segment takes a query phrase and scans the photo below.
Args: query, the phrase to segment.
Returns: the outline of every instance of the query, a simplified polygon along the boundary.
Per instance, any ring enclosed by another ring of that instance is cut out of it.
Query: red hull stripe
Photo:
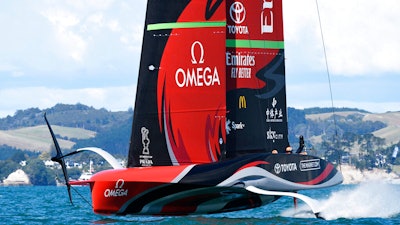
[[[262,161],[255,161],[250,163],[249,163],[243,166],[236,171],[237,172],[243,169],[256,166],[263,164],[269,164],[268,162]]]
[[[334,170],[334,167],[330,164],[328,164],[323,172],[318,176],[314,179],[309,181],[303,182],[299,182],[299,184],[310,185],[315,185],[320,183],[328,177],[330,173]]]
[[[77,180],[78,181],[69,181],[70,186],[71,185],[78,186],[84,185],[88,185],[92,183],[94,183],[94,181],[90,180],[81,181]]]
[[[184,176],[193,165],[189,165],[185,166],[172,166],[150,167],[137,167],[117,170],[113,170],[103,171],[93,176],[91,180],[100,181],[111,181],[116,180],[116,176],[120,179],[124,179],[125,181],[146,182],[166,183],[177,182],[179,177]]]

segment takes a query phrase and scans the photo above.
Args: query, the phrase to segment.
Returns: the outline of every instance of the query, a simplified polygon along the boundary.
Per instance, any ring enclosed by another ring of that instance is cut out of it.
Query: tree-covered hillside
[[[103,108],[101,109],[96,109],[79,103],[74,105],[66,104],[58,104],[51,108],[41,110],[37,108],[31,108],[24,110],[19,110],[12,116],[0,119],[0,130],[6,130],[41,125],[45,124],[43,116],[46,111],[47,117],[52,124],[67,127],[77,127],[97,132],[112,127],[118,126],[118,124],[131,119],[132,115],[132,110],[116,112],[111,112]]]
[[[386,124],[380,121],[363,121],[364,115],[369,113],[367,111],[347,108],[338,108],[334,110],[325,108],[313,108],[302,110],[288,107],[288,114],[289,138],[290,143],[296,143],[299,135],[302,135],[309,138],[317,136],[321,136],[322,139],[331,139],[336,136],[343,137],[343,135],[351,133],[355,135],[363,135],[371,133],[387,126]],[[320,116],[317,115],[324,115]]]
[[[362,169],[375,167],[390,168],[390,164],[399,162],[398,157],[395,162],[392,162],[392,153],[395,145],[400,145],[400,136],[394,139],[391,133],[400,131],[400,124],[398,119],[400,116],[400,112],[391,112],[375,115],[363,110],[345,108],[330,110],[322,108],[316,108],[301,110],[290,108],[288,109],[289,141],[297,149],[299,135],[305,136],[306,146],[311,154],[326,157],[329,161],[339,163],[351,163]],[[387,132],[391,137],[384,135],[376,136],[373,134],[386,134]],[[394,119],[389,118],[394,117]]]
[[[326,108],[312,108],[301,110],[288,107],[288,114],[289,141],[295,149],[298,145],[298,138],[301,134],[305,137],[306,145],[312,152],[310,153],[322,156],[327,156],[332,155],[337,157],[346,153],[364,155],[372,154],[371,151],[383,151],[383,149],[390,149],[394,145],[398,143],[400,139],[396,139],[390,143],[385,142],[385,136],[375,136],[372,134],[385,129],[388,125],[387,120],[382,121],[376,120],[366,120],[366,115],[370,115],[368,111],[348,108],[335,108],[334,110]],[[6,130],[43,125],[45,124],[42,114],[47,113],[47,117],[52,125],[56,125],[64,127],[77,128],[88,130],[96,132],[95,136],[91,138],[81,139],[66,136],[62,137],[58,134],[58,138],[66,140],[75,143],[73,149],[90,146],[94,146],[102,148],[114,155],[121,157],[126,157],[129,147],[129,141],[131,130],[133,111],[131,110],[116,112],[112,112],[105,109],[98,109],[80,104],[71,105],[65,104],[58,104],[51,108],[42,110],[35,108],[23,110],[18,110],[15,115],[0,119],[0,130]],[[9,147],[7,153],[8,154],[16,149]],[[389,157],[390,151],[386,150],[385,154]],[[3,151],[8,146],[2,146]]]
[[[32,108],[24,110],[18,110],[15,115],[0,119],[0,130],[10,130],[28,127],[45,126],[44,113],[46,113],[48,119],[52,126],[58,125],[62,127],[79,128],[96,132],[96,136],[91,138],[82,139],[80,138],[56,135],[58,138],[74,142],[75,144],[74,149],[78,147],[95,146],[100,147],[108,151],[112,154],[122,156],[126,156],[128,151],[133,112],[131,109],[126,111],[114,112],[109,111],[103,108],[99,109],[80,104],[71,105],[67,104],[58,104],[51,108],[42,110],[36,108]],[[8,147],[8,149],[13,149],[13,147]],[[20,150],[30,150],[28,148]],[[48,141],[51,141],[50,136]],[[2,147],[7,149],[7,146]]]
[[[344,108],[335,108],[332,114],[332,109],[322,108],[312,108],[303,110],[288,108],[289,141],[294,148],[298,148],[298,137],[303,134],[308,153],[327,158],[330,162],[341,163],[351,163],[362,169],[377,167],[390,169],[392,164],[400,164],[399,157],[393,162],[391,156],[395,145],[400,145],[400,136],[393,135],[393,133],[400,133],[400,112],[377,114],[372,114],[363,110]],[[31,132],[46,140],[51,146],[51,138],[47,130],[43,116],[45,111],[60,143],[62,141],[75,144],[62,151],[66,152],[82,147],[99,147],[106,150],[113,155],[119,158],[125,158],[128,152],[132,121],[133,111],[112,112],[105,109],[98,109],[80,104],[73,105],[63,104],[58,104],[51,108],[42,110],[35,108],[17,111],[14,116],[9,116],[0,120],[0,141],[8,138],[1,137],[15,135],[23,139]],[[33,150],[17,148],[0,144],[0,179],[4,179],[8,174],[21,167],[20,162],[25,160],[28,164],[24,167],[34,185],[54,185],[54,176],[61,171],[44,168],[43,160],[48,160],[53,153],[45,151],[38,152]],[[72,156],[69,160],[77,162],[86,162],[89,158],[97,165],[103,166],[101,158],[94,154],[84,153]],[[82,170],[76,168],[71,171],[70,176],[78,177]],[[29,138],[25,143],[32,144],[37,136]],[[46,137],[41,133],[46,133]]]

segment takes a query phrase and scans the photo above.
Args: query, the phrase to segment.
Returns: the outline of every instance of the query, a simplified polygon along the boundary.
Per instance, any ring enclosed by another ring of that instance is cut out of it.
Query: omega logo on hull
[[[124,180],[122,179],[118,179],[115,185],[115,188],[113,189],[106,189],[104,192],[104,197],[108,198],[109,197],[119,197],[128,196],[128,189],[125,189],[123,188],[124,184]]]

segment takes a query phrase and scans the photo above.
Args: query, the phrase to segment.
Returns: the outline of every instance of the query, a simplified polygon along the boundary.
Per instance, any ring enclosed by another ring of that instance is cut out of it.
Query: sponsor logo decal
[[[118,179],[115,185],[114,189],[107,189],[104,191],[104,195],[106,198],[111,197],[120,197],[127,196],[128,194],[128,189],[125,189],[123,188],[124,184],[124,180],[122,179]]]
[[[231,78],[245,78],[250,79],[251,77],[252,68],[249,68],[255,66],[256,62],[255,60],[255,56],[250,55],[248,54],[244,54],[242,55],[241,53],[233,54],[227,51],[226,56],[226,65],[229,66],[233,66],[231,69]],[[243,67],[246,66],[248,67]]]
[[[192,44],[191,49],[191,55],[192,59],[191,60],[192,64],[203,64],[204,62],[204,50],[203,45],[198,41],[196,41]],[[196,47],[197,45],[200,51],[199,60],[196,59],[195,52]]]
[[[263,0],[262,10],[261,15],[261,34],[268,33],[273,33],[273,24],[274,20],[273,11],[273,0]]]
[[[212,86],[221,84],[218,72],[217,67],[212,68],[210,67],[203,67],[204,62],[205,62],[204,58],[205,52],[203,45],[200,41],[194,41],[190,49],[191,53],[191,62],[193,66],[192,68],[186,68],[188,69],[180,68],[177,69],[175,75],[175,80],[178,87],[182,88],[186,87],[201,86]]]
[[[243,130],[245,126],[245,124],[241,123],[243,122],[235,123],[235,121],[232,121],[232,129],[235,130]]]
[[[246,12],[245,8],[241,2],[234,2],[230,7],[229,11],[230,17],[236,24],[240,24],[245,20]]]
[[[266,122],[283,122],[283,112],[282,108],[279,108],[279,110],[276,106],[278,102],[277,102],[276,98],[273,98],[272,104],[272,108],[267,108],[266,111]]]
[[[305,160],[299,162],[301,163],[299,164],[301,172],[302,171],[319,170],[320,168],[320,159],[313,159],[309,160]]]
[[[247,54],[242,55],[240,52],[236,55],[228,52],[226,54],[226,65],[229,66],[255,66],[255,56],[254,56]]]
[[[270,127],[266,134],[267,140],[272,140],[274,142],[277,140],[282,140],[284,137],[284,135],[280,133],[277,133],[277,131],[272,130],[271,127]]]
[[[226,122],[226,132],[228,136],[232,130],[243,130],[245,128],[245,124],[242,122],[237,123],[234,121],[230,121],[229,118]]]
[[[230,18],[236,25],[227,25],[229,34],[249,34],[248,27],[246,26],[237,25],[242,23],[243,23],[246,17],[246,10],[244,6],[241,2],[237,1],[236,1],[230,6],[229,11]]]
[[[152,157],[150,154],[149,146],[150,142],[150,140],[148,136],[149,135],[149,131],[146,127],[142,127],[141,129],[142,139],[143,150],[142,151],[142,155],[139,156],[139,162],[141,166],[150,166],[153,164]]]
[[[299,170],[297,168],[297,164],[295,163],[290,163],[284,164],[276,163],[274,166],[274,172],[277,174],[289,172],[295,171]]]
[[[243,109],[247,108],[247,104],[245,96],[240,96],[238,101],[238,105],[239,109]]]

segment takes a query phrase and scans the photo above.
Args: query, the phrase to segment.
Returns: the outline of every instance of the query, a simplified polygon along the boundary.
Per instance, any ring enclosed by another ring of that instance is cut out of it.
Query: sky
[[[112,111],[126,110],[133,108],[138,74],[146,4],[146,0],[66,0],[62,1],[46,0],[5,0],[0,2],[0,118],[14,115],[15,111],[35,107],[42,109],[50,108],[58,103],[73,104],[80,103],[98,108],[105,108]],[[332,90],[333,103],[334,107],[349,107],[363,109],[376,113],[382,113],[388,111],[400,111],[400,96],[398,92],[400,84],[400,16],[400,0],[318,0],[323,35],[326,49],[327,64],[325,60],[317,9],[316,0],[283,0],[287,95],[287,106],[301,109],[311,107],[332,107],[330,86]]]

